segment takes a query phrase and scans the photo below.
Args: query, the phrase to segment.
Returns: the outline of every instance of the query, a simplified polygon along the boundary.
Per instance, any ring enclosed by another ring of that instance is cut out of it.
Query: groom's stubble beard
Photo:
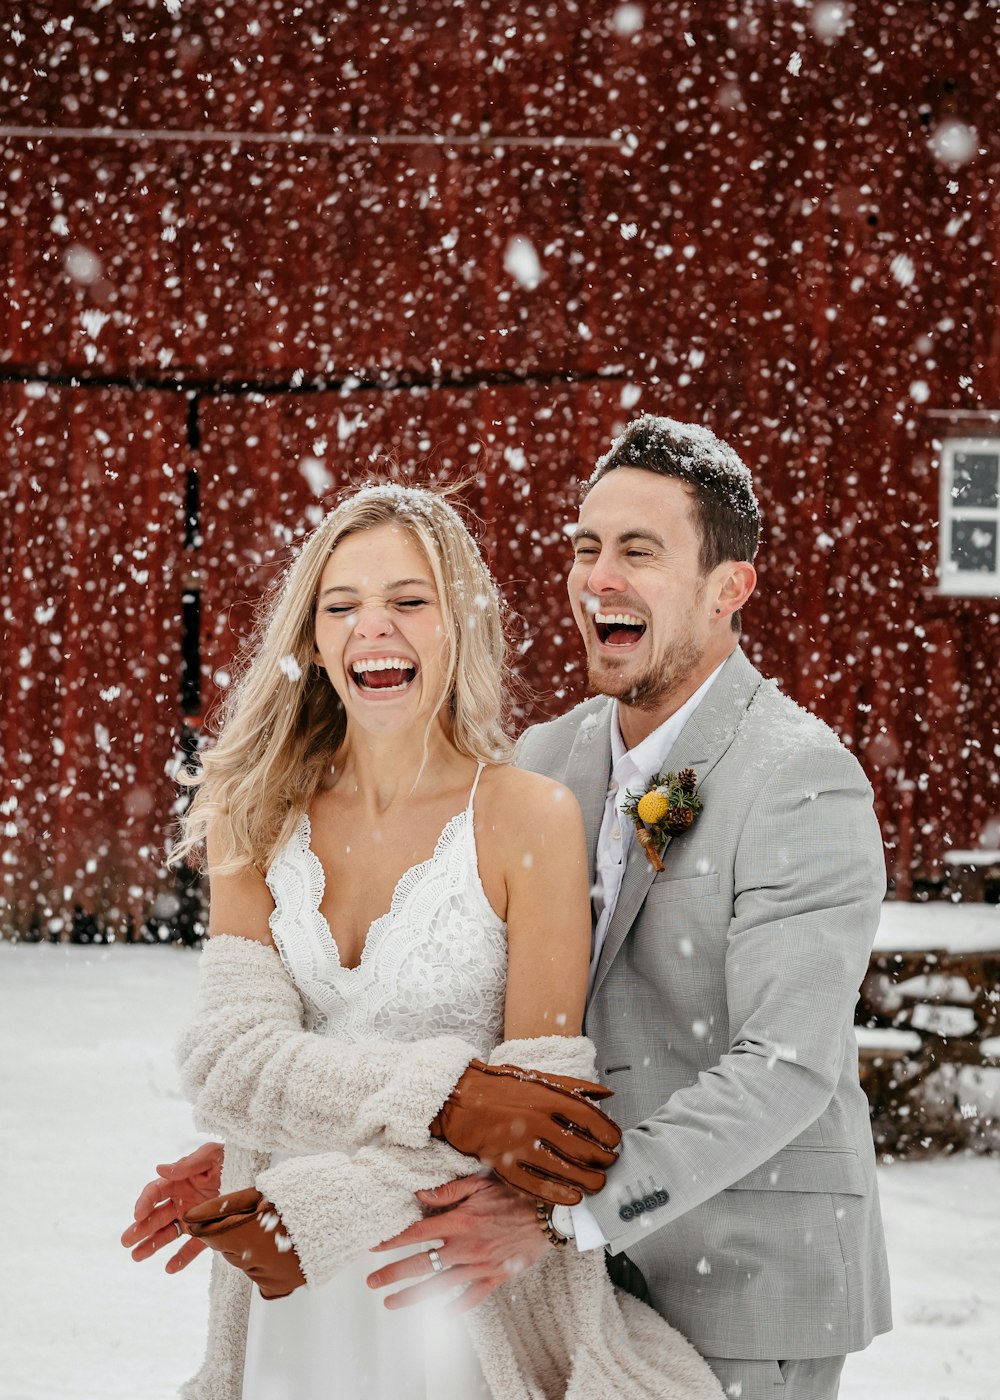
[[[592,690],[610,697],[630,708],[645,712],[656,711],[687,688],[689,677],[699,668],[706,648],[697,641],[691,622],[694,613],[704,600],[705,586],[704,581],[697,589],[691,602],[684,632],[672,641],[637,679],[616,678],[613,671],[607,671],[608,661],[603,657],[597,662],[588,656],[588,680]]]
[[[592,690],[616,700],[628,707],[643,711],[655,711],[667,703],[672,697],[685,689],[688,678],[701,662],[704,651],[690,634],[670,644],[662,656],[637,678],[627,680],[608,673],[605,662],[598,666],[588,662],[588,680]]]

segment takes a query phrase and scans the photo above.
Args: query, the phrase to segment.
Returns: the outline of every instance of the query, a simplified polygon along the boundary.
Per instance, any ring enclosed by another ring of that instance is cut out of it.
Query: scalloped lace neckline
[[[313,877],[310,884],[313,895],[313,912],[328,940],[328,949],[335,961],[336,968],[346,974],[356,974],[364,969],[370,952],[392,920],[400,913],[411,890],[451,844],[457,832],[465,827],[472,810],[470,805],[448,820],[437,839],[433,852],[423,861],[408,867],[402,874],[393,889],[389,909],[370,923],[366,932],[359,960],[356,964],[351,965],[343,963],[338,943],[330,924],[321,907],[326,891],[326,871],[311,845],[312,832],[311,821],[307,812],[302,814],[298,828],[302,852]],[[475,873],[481,889],[477,860]]]

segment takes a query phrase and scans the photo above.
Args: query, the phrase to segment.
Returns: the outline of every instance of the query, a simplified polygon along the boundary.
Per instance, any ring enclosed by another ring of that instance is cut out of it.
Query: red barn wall
[[[736,0],[683,4],[402,3],[363,7],[233,1],[171,16],[161,3],[121,7],[24,2],[0,22],[0,371],[6,465],[0,544],[4,566],[3,786],[5,923],[66,921],[75,904],[118,922],[172,888],[161,867],[175,799],[168,771],[181,735],[182,599],[197,590],[201,606],[200,696],[187,676],[187,709],[207,709],[277,554],[317,513],[307,458],[337,487],[385,449],[447,475],[476,473],[471,493],[498,576],[521,615],[519,667],[535,692],[525,716],[550,714],[581,694],[578,653],[560,584],[575,485],[618,427],[643,409],[706,422],[739,448],[757,475],[765,518],[760,593],[744,614],[750,656],[853,745],[874,781],[892,876],[939,878],[947,846],[972,846],[996,811],[998,600],[942,598],[936,590],[938,483],[934,444],[948,418],[979,430],[999,406],[997,303],[997,10],[979,2],[844,8]],[[933,144],[949,120],[972,133],[962,161],[942,162]],[[541,280],[511,274],[513,238],[531,242]],[[196,473],[199,536],[184,514]]]

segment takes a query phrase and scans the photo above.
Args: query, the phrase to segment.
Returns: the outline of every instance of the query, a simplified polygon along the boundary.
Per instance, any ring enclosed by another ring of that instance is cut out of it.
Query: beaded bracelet
[[[543,1203],[538,1203],[536,1207],[536,1216],[540,1228],[551,1244],[557,1247],[564,1247],[568,1242],[567,1237],[558,1232],[552,1224],[549,1207]]]

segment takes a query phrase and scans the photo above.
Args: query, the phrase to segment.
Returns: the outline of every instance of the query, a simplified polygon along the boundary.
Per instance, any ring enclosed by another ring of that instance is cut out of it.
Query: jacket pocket
[[[718,894],[720,887],[720,873],[716,871],[709,874],[677,878],[672,878],[665,874],[657,877],[649,888],[645,900],[645,906],[661,902],[704,897]]]
[[[763,1164],[730,1186],[728,1190],[819,1192],[865,1196],[868,1187],[863,1167],[854,1149],[787,1147]]]

